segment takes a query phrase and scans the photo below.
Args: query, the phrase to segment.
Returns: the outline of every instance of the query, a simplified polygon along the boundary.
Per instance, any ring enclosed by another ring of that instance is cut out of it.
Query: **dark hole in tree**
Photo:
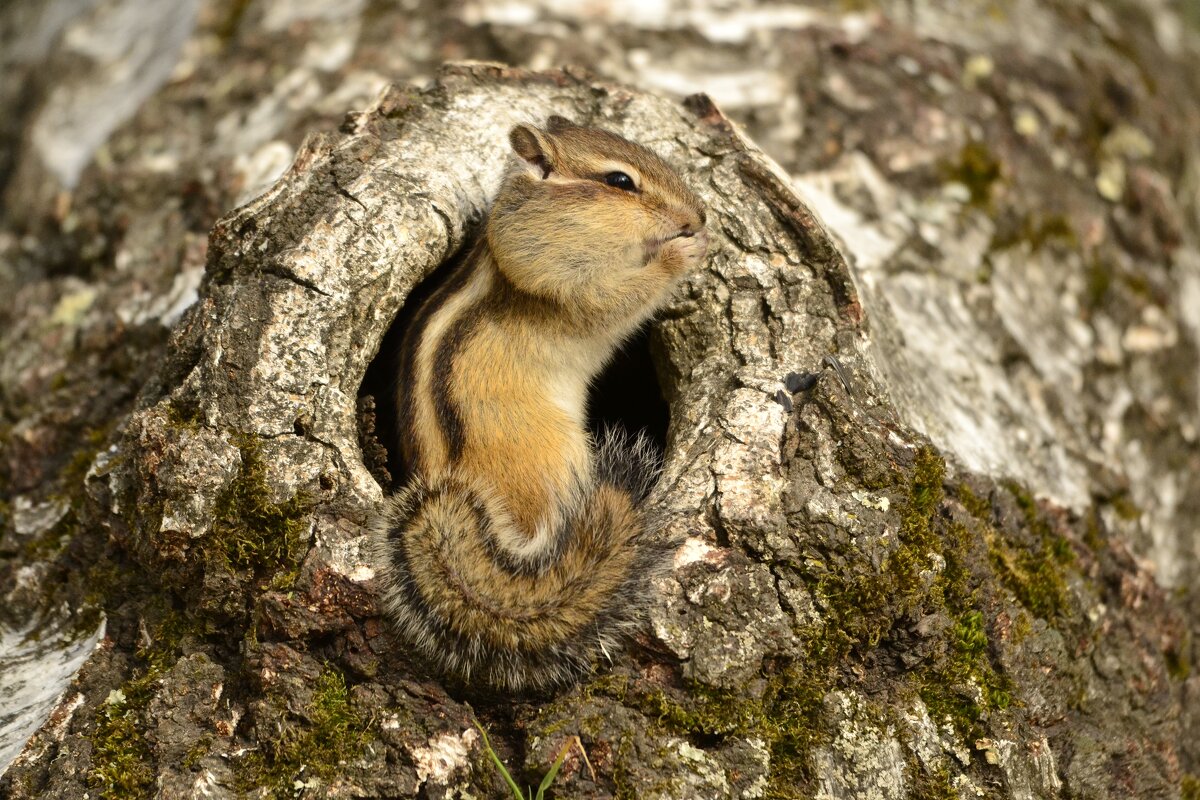
[[[650,350],[651,329],[647,325],[622,346],[594,382],[589,393],[588,427],[594,434],[607,427],[620,427],[631,433],[644,432],[652,441],[660,453],[665,450],[669,408],[660,388]]]
[[[407,479],[407,471],[397,444],[398,428],[397,413],[394,400],[399,372],[399,354],[404,335],[420,307],[469,252],[471,247],[463,247],[414,288],[382,340],[379,351],[368,367],[359,390],[359,398],[369,394],[374,397],[374,433],[378,443],[386,452],[386,467],[392,479],[392,487],[384,485],[383,489],[399,489]],[[368,457],[367,466],[379,478],[378,472]],[[368,442],[363,442],[364,457],[368,455]],[[360,413],[360,429],[364,421]],[[360,430],[360,439],[364,438],[364,431]]]
[[[588,412],[588,428],[594,435],[607,427],[620,427],[631,433],[645,432],[661,453],[665,448],[669,410],[659,385],[650,350],[650,327],[644,327],[621,347],[595,381],[589,393]],[[368,368],[358,394],[374,396],[374,435],[386,453],[386,468],[392,479],[392,489],[399,488],[408,477],[397,443],[397,419],[393,400],[398,372],[398,353],[404,334],[420,306],[443,281],[470,248],[464,247],[459,253],[440,267],[414,289],[382,341],[379,353]],[[363,441],[363,450],[369,466],[378,478],[380,473],[371,462],[372,442]]]

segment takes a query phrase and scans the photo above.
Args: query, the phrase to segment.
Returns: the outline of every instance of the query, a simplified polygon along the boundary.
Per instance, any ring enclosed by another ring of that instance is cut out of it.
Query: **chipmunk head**
[[[487,236],[499,271],[519,290],[592,314],[637,322],[662,300],[677,278],[700,262],[708,246],[703,203],[665,162],[649,150],[608,131],[577,126],[562,117],[551,116],[545,129],[518,124],[510,133],[510,141],[517,158],[505,179],[489,218]]]

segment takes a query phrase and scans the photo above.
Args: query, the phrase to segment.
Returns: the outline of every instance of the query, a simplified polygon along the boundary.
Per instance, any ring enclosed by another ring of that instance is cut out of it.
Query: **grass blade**
[[[492,760],[509,786],[516,800],[526,800],[526,796],[515,782],[506,768],[492,747],[486,732],[477,719],[473,719],[474,724],[477,729],[481,733],[485,750]],[[538,796],[540,800],[542,794],[540,789]],[[543,781],[543,786],[548,785],[546,781]],[[557,772],[557,765],[553,772]],[[565,751],[562,756],[565,757]]]
[[[564,743],[550,769],[540,784],[535,800],[544,800],[544,794],[559,772],[568,754],[573,746],[578,746],[580,751],[591,772],[591,766],[586,753],[578,736],[573,736]]]

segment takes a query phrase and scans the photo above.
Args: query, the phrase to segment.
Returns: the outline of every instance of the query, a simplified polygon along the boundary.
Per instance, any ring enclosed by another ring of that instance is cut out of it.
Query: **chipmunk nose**
[[[700,209],[696,214],[682,223],[680,232],[678,235],[682,237],[689,237],[693,236],[699,231],[703,229],[706,223],[706,215],[704,210]]]

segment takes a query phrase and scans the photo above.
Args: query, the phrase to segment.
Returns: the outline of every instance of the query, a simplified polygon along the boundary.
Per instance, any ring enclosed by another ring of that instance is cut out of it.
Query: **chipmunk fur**
[[[410,644],[459,679],[509,690],[551,687],[575,679],[591,667],[597,655],[612,654],[635,624],[652,576],[664,567],[667,550],[648,535],[642,502],[657,474],[656,459],[644,439],[608,433],[595,443],[585,429],[587,387],[619,345],[665,301],[680,277],[702,260],[708,247],[703,204],[658,155],[615,134],[551,116],[545,129],[519,124],[509,133],[514,157],[477,244],[419,309],[401,346],[396,398],[402,451],[411,479],[380,513],[371,542],[384,606]]]

